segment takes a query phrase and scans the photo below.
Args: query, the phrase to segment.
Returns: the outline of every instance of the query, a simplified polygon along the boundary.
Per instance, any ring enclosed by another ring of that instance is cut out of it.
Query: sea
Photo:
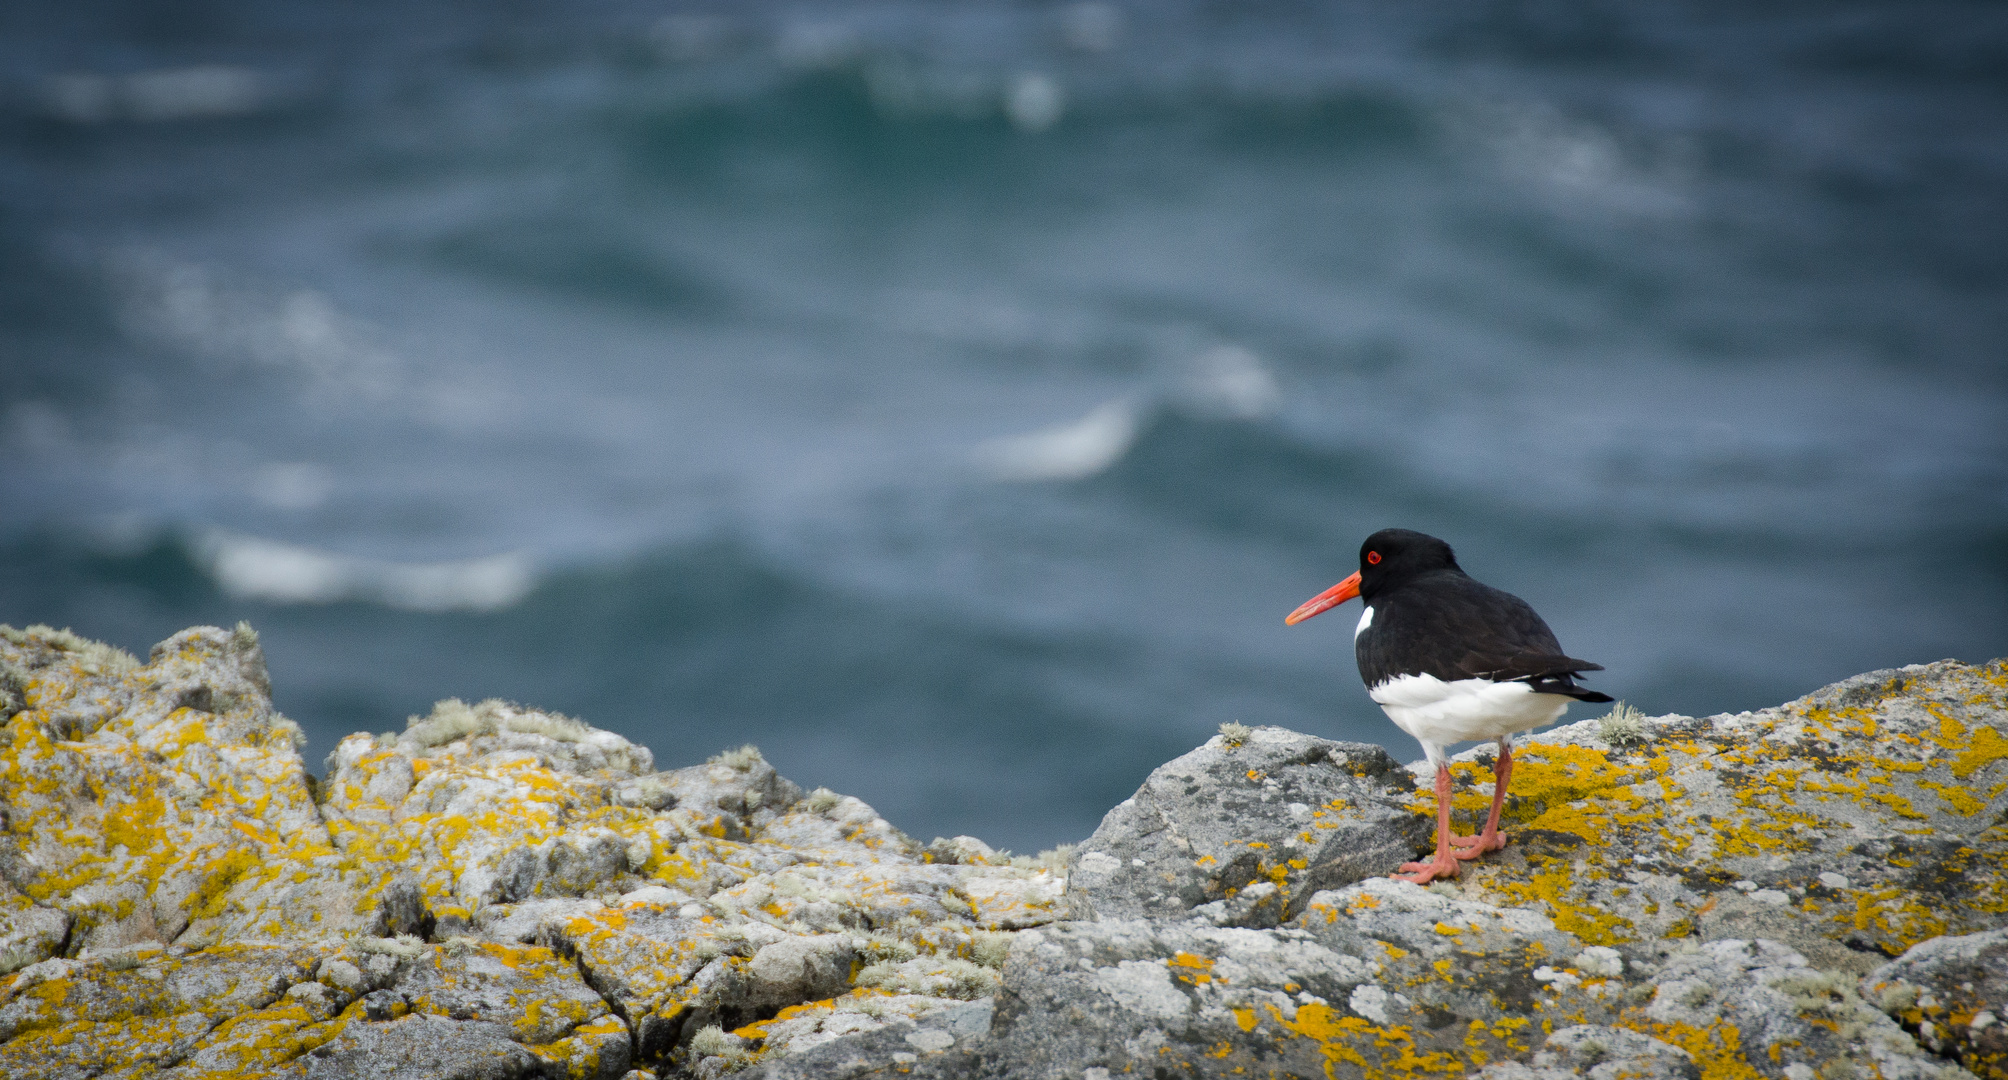
[[[666,769],[752,742],[793,781],[858,795],[918,839],[965,834],[1024,853],[1081,839],[1155,767],[1237,721],[1420,752],[1366,697],[1351,657],[1352,607],[1288,628],[1282,616],[1354,569],[1366,534],[1397,525],[1445,537],[1472,575],[1531,601],[1571,653],[1605,665],[1590,683],[1650,714],[1756,710],[1871,668],[2008,655],[2008,7],[1956,2],[1029,0],[483,0],[16,0],[0,8],[0,622],[62,626],[140,653],[186,625],[249,622],[261,633],[279,709],[303,726],[310,770],[348,732],[395,732],[443,698],[503,698],[574,716],[647,745]]]

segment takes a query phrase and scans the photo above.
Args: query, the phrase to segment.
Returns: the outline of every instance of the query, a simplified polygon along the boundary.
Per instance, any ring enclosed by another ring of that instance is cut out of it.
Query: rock
[[[614,792],[615,801],[636,797],[628,792],[643,788],[655,792],[642,802],[622,805],[650,805],[658,809],[681,809],[699,830],[726,838],[743,839],[747,829],[765,826],[800,801],[804,792],[796,785],[782,777],[750,746],[719,755],[707,764],[641,778]]]
[[[951,838],[936,838],[927,846],[926,855],[929,861],[950,864],[983,865],[997,861],[997,853],[987,844],[977,838],[968,836],[958,836]]]
[[[1536,735],[1518,753],[1506,849],[1464,866],[1461,880],[1419,888],[1384,875],[1429,846],[1432,796],[1381,751],[1268,728],[1238,729],[1161,768],[1076,851],[1014,858],[967,836],[918,845],[857,799],[789,784],[749,747],[660,773],[647,750],[575,720],[500,702],[443,702],[395,736],[350,736],[330,755],[325,783],[305,775],[290,722],[272,712],[255,633],[191,629],[157,646],[149,662],[47,627],[0,634],[0,1076],[489,1076],[653,1080],[847,1077],[1479,1075],[1491,1080],[1642,1077],[1949,1077],[2000,1073],[2003,863],[2008,863],[2008,665],[1942,663],[1869,674],[1759,713],[1580,723]],[[1489,805],[1490,763],[1483,748],[1455,759],[1455,813],[1469,829]]]
[[[556,1042],[581,1026],[610,1015],[608,1004],[583,981],[575,965],[540,947],[514,947],[486,942],[461,942],[444,949],[429,949],[401,967],[390,987],[414,1013],[436,1015],[455,1020],[482,1020],[506,1026],[513,1040],[532,1046]]]
[[[314,957],[308,948],[237,946],[193,952],[155,947],[122,951],[109,957],[78,960],[50,959],[20,970],[0,988],[0,1076],[63,1078],[142,1072],[179,1063],[213,1042],[231,1022],[277,1005],[307,1019],[306,1007],[284,999],[289,987],[307,981]]]
[[[545,1060],[554,1074],[578,1080],[611,1080],[631,1074],[629,1067],[632,1063],[632,1040],[628,1027],[619,1017],[608,1015],[579,1026],[564,1038],[532,1050]]]
[[[65,911],[37,904],[0,877],[0,976],[49,958],[61,949],[70,932],[71,919]]]
[[[1408,775],[1381,747],[1324,740],[1273,727],[1257,727],[1230,744],[1223,735],[1153,771],[1136,794],[1109,812],[1095,833],[1076,850],[1067,894],[1077,914],[1092,917],[1177,916],[1209,902],[1224,905],[1210,913],[1218,921],[1236,925],[1275,924],[1295,913],[1311,893],[1388,872],[1429,838],[1430,825],[1412,813],[1413,786]],[[1242,897],[1252,885],[1261,891]]]
[[[413,1016],[385,1023],[350,1024],[335,1038],[307,1052],[293,1067],[280,1075],[312,1080],[538,1080],[551,1074],[544,1061],[510,1040],[502,1027],[492,1023],[449,1020],[432,1016]]]
[[[298,1003],[315,1021],[326,1021],[338,1014],[351,996],[317,982],[303,982],[294,984],[287,989],[285,997]]]
[[[375,934],[382,937],[411,936],[423,938],[431,935],[437,920],[428,908],[425,895],[419,882],[409,875],[397,878],[383,887],[377,898],[378,918],[373,928]]]
[[[1554,1031],[1529,1063],[1503,1062],[1485,1066],[1472,1075],[1479,1080],[1565,1080],[1579,1076],[1593,1080],[1700,1080],[1703,1074],[1691,1055],[1678,1047],[1624,1028],[1601,1025],[1578,1025]]]
[[[1974,934],[1935,938],[1912,947],[1899,958],[1874,970],[1861,980],[1861,994],[1884,1011],[1932,1051],[1955,1060],[1975,1074],[1995,1080],[2008,1077],[2008,990],[2008,928]]]
[[[853,966],[861,955],[850,937],[842,935],[821,935],[813,937],[791,936],[759,948],[747,966],[747,971],[759,988],[760,994],[782,1004],[791,1004],[834,996],[845,991],[850,985]]]
[[[377,990],[364,995],[361,1000],[363,1018],[373,1021],[386,1021],[396,1019],[411,1012],[409,1002],[400,994],[387,990]]]
[[[352,995],[366,992],[370,989],[361,970],[355,965],[343,959],[331,958],[321,961],[316,970],[316,977],[323,984]]]
[[[355,880],[316,862],[336,854],[298,762],[296,725],[272,710],[255,633],[195,627],[156,645],[150,664],[60,631],[0,629],[0,661],[21,675],[24,708],[6,722],[15,739],[5,756],[11,769],[2,782],[8,827],[0,835],[0,875],[34,902],[69,918],[73,949],[333,934],[360,924]]]
[[[1651,1001],[1636,1014],[1638,1026],[1684,1049],[1705,1065],[1748,1060],[1756,1051],[1768,1056],[1773,1074],[1795,1075],[1795,1065],[1812,1077],[1842,1061],[1857,1066],[1859,1075],[1952,1079],[1961,1075],[1922,1051],[1910,1037],[1856,993],[1853,978],[1808,967],[1804,957],[1776,942],[1729,940],[1713,941],[1676,957],[1653,976]]]

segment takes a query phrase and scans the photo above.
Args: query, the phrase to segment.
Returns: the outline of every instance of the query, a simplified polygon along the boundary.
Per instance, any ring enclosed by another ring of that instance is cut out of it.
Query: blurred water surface
[[[860,795],[920,837],[968,832],[1022,850],[1080,838],[1153,767],[1233,719],[1378,742],[1416,756],[1357,685],[1346,613],[1287,630],[1281,615],[1349,571],[1364,534],[1397,523],[1446,536],[1475,575],[1532,600],[1572,652],[1608,665],[1595,684],[1652,712],[1756,708],[1870,667],[2008,654],[2008,11],[1991,4],[626,3],[26,2],[0,14],[0,622],[58,624],[138,650],[188,624],[249,619],[263,631],[280,707],[308,730],[313,763],[349,730],[394,730],[437,698],[503,696],[576,715],[644,742],[669,766],[752,740],[791,778]]]

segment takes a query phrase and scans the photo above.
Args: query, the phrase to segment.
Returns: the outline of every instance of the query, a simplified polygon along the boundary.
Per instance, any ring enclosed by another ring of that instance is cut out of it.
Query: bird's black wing
[[[1371,629],[1357,640],[1356,649],[1362,677],[1370,687],[1399,675],[1426,674],[1448,682],[1469,679],[1528,682],[1538,692],[1559,694],[1587,701],[1610,701],[1608,696],[1577,686],[1574,673],[1603,669],[1601,665],[1566,656],[1549,627],[1525,601],[1454,570],[1423,575],[1380,602]]]

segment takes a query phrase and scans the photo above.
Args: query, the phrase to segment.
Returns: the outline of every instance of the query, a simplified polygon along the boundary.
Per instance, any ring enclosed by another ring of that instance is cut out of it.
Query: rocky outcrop
[[[0,633],[0,1075],[31,1077],[752,1077],[1475,1076],[1493,1080],[1642,1077],[2002,1076],[2008,837],[2008,665],[1935,664],[1863,675],[1772,710],[1714,717],[1603,718],[1537,734],[1517,757],[1505,850],[1466,866],[1460,881],[1421,888],[1383,876],[1430,842],[1429,795],[1379,748],[1237,725],[1157,771],[1075,851],[1012,859],[967,836],[917,845],[857,799],[789,784],[748,747],[664,772],[643,747],[561,716],[497,702],[444,702],[398,734],[344,739],[316,781],[298,759],[296,728],[272,710],[255,633],[191,629],[157,646],[148,662],[46,627]],[[1490,802],[1490,762],[1479,752],[1455,763],[1457,813],[1469,828]]]
[[[2008,999],[2008,928],[1974,934],[1935,938],[1915,946],[1895,961],[1877,968],[1862,980],[1862,994],[1891,1014],[1927,1048],[1958,1061],[1973,1072],[1986,1077],[2008,1077]]]
[[[1057,918],[1064,884],[1059,868],[997,855],[972,838],[940,846],[954,861],[927,853],[855,798],[798,789],[747,747],[685,769],[655,772],[649,750],[564,717],[494,702],[445,702],[395,736],[354,735],[337,746],[319,783],[301,766],[295,725],[271,710],[255,633],[194,628],[157,646],[150,663],[45,627],[0,632],[0,679],[9,689],[0,759],[0,980],[0,1076],[377,1076],[392,1061],[410,1077],[623,1077],[637,1064],[672,1073],[719,1072],[780,1048],[924,1023],[996,992],[1010,932]],[[764,1021],[778,1029],[765,1040],[729,1033]]]
[[[1222,925],[1274,925],[1303,910],[1305,900],[1319,890],[1387,872],[1432,838],[1432,823],[1412,813],[1413,785],[1410,775],[1379,746],[1323,740],[1278,728],[1243,728],[1222,736],[1154,771],[1135,795],[1111,810],[1095,833],[1079,847],[1072,864],[1068,891],[1077,917],[1178,917],[1196,909]]]

